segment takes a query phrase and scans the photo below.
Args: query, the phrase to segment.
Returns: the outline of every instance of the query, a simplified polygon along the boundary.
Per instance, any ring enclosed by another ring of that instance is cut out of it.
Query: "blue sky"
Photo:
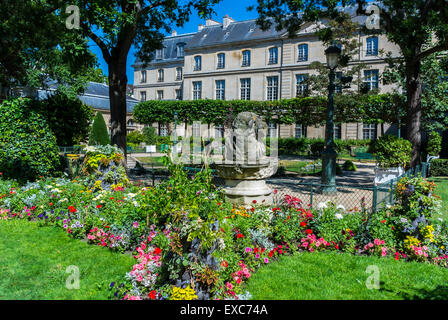
[[[255,10],[249,12],[245,9],[251,5],[255,5],[257,1],[255,0],[222,0],[215,8],[216,14],[211,18],[217,21],[221,22],[224,15],[228,14],[229,16],[238,21],[257,18],[257,14]],[[197,30],[199,24],[205,24],[205,21],[201,19],[195,14],[190,17],[190,21],[185,24],[182,28],[173,27],[177,32],[179,34],[194,32]],[[97,45],[90,41],[90,49],[97,55],[100,68],[102,69],[104,74],[108,75],[107,69],[107,65],[102,57],[101,51]],[[131,66],[135,60],[135,52],[133,47],[128,56],[127,70],[128,84],[134,84],[133,69]]]

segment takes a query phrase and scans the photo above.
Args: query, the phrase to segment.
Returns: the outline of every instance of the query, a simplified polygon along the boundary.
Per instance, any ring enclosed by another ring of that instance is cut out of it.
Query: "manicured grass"
[[[163,157],[137,157],[136,159],[140,161],[141,163],[146,165],[149,166],[153,165],[156,167],[164,167],[162,160]]]
[[[443,218],[448,221],[448,177],[431,177],[430,180],[436,183],[437,187],[436,188],[435,193],[442,198],[443,204],[443,214],[444,214]]]
[[[349,254],[325,253],[318,253],[303,253],[281,258],[279,261],[263,267],[259,270],[249,279],[248,288],[254,299],[292,300],[299,299],[307,300],[334,299],[342,299],[346,300],[361,299],[377,300],[388,299],[448,299],[448,269],[424,263],[396,261],[390,258],[355,256]],[[380,284],[380,289],[367,289],[366,280],[373,274],[366,272],[367,267],[372,265],[378,267]]]
[[[289,171],[298,173],[302,174],[306,173],[309,174],[313,174],[321,171],[320,167],[316,167],[315,171],[314,169],[306,171],[305,172],[304,168],[309,165],[312,165],[312,162],[308,161],[303,161],[285,160],[281,160],[279,163],[280,166],[284,166],[286,171]]]
[[[63,300],[70,299],[107,299],[108,293],[106,289],[110,282],[118,279],[131,270],[135,260],[129,255],[112,252],[106,248],[90,245],[82,241],[69,238],[64,231],[55,227],[40,227],[35,223],[22,220],[11,220],[7,221],[1,220],[0,228],[0,299],[46,299],[59,299]],[[70,290],[65,287],[67,279],[73,272],[66,273],[66,268],[73,265],[78,266],[80,274],[79,281],[80,288]]]

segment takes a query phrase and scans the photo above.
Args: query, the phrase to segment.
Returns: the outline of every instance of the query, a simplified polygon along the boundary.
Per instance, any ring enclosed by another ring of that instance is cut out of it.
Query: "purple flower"
[[[135,228],[138,228],[139,224],[136,220],[133,224],[134,229]]]

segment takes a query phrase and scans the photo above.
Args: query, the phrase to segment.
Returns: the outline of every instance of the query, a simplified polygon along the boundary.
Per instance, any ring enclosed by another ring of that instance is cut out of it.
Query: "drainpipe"
[[[281,48],[280,67],[280,72],[279,91],[279,97],[280,101],[282,98],[282,88],[283,80],[282,82],[283,74],[283,65],[284,47],[284,41],[285,40],[281,39]],[[278,127],[278,138],[280,138],[280,134],[281,132],[280,128],[281,124],[279,122]]]

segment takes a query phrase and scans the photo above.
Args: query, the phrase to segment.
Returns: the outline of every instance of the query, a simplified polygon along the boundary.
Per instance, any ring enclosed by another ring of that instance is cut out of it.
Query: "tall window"
[[[164,137],[169,135],[169,129],[168,124],[164,123],[159,123],[159,136],[163,136]]]
[[[277,124],[275,123],[270,123],[268,124],[267,137],[270,137],[274,138],[278,135],[276,134],[277,132]]]
[[[217,57],[218,57],[217,66],[218,69],[221,69],[225,68],[225,54],[223,53],[219,53]]]
[[[183,43],[179,43],[179,45],[178,43],[176,47],[177,49],[177,57],[184,57],[184,50],[185,44]]]
[[[305,82],[307,75],[305,74],[297,74],[296,77],[296,97],[303,96],[307,92],[308,86]]]
[[[219,139],[224,137],[224,126],[221,124],[219,124],[214,126],[215,132],[215,139]]]
[[[225,80],[216,80],[216,99],[219,100],[225,100]]]
[[[181,67],[177,67],[176,70],[176,79],[177,81],[182,80],[183,74],[183,68]]]
[[[250,66],[251,62],[251,52],[250,50],[246,50],[242,52],[242,66]]]
[[[276,47],[274,47],[269,49],[269,64],[277,64],[278,62],[278,48]]]
[[[298,47],[298,62],[308,61],[308,44],[300,44]]]
[[[182,93],[182,89],[177,89],[175,90],[176,100],[183,100]]]
[[[336,72],[336,79],[340,80],[339,81],[339,82],[335,87],[335,92],[338,93],[342,93],[342,85],[340,81],[341,81],[342,77],[342,72]]]
[[[164,71],[163,69],[159,69],[158,72],[158,82],[163,82],[164,80]]]
[[[196,81],[194,82],[193,83],[193,100],[197,100],[201,99],[202,93],[202,81]]]
[[[304,125],[300,124],[295,124],[295,138],[299,138],[306,137],[306,127]]]
[[[335,125],[334,128],[334,139],[341,139],[342,135],[341,129],[341,125]]]
[[[193,138],[194,137],[200,137],[201,135],[201,127],[199,122],[193,122],[192,129]]]
[[[367,38],[366,43],[367,47],[366,50],[366,55],[371,55],[375,56],[378,55],[378,37],[374,36]]]
[[[267,100],[271,101],[278,100],[278,76],[270,76],[272,77],[267,77]]]
[[[201,56],[195,56],[194,59],[194,71],[200,71],[201,69],[202,61]]]
[[[164,94],[163,90],[158,90],[157,93],[157,100],[163,100],[164,96]]]
[[[377,128],[376,124],[363,124],[363,139],[372,139],[372,140],[377,138]]]
[[[371,90],[378,88],[379,80],[379,71],[376,69],[372,70],[365,70],[364,73],[364,82],[367,86],[368,89]]]
[[[146,70],[142,70],[144,71],[141,71],[141,83],[146,83],[147,79],[147,75]]]
[[[250,100],[251,94],[251,79],[249,78],[243,78],[245,79],[240,79],[241,93],[241,100]]]
[[[140,100],[142,101],[146,101],[146,91],[142,91],[141,93],[140,91]]]

